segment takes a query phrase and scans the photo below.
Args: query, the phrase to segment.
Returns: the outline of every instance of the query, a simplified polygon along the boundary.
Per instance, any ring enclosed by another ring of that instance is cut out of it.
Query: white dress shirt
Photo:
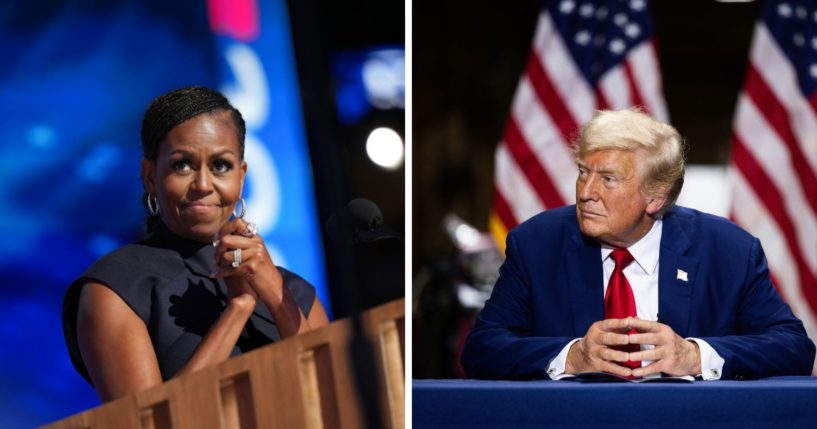
[[[633,291],[638,317],[643,320],[658,321],[658,282],[660,246],[662,231],[662,220],[657,220],[649,232],[637,242],[627,249],[635,259],[623,271]],[[700,374],[704,380],[720,379],[724,360],[707,342],[697,338],[686,338],[697,343],[700,350],[702,374]],[[568,351],[573,344],[581,338],[577,338],[568,343],[562,350],[550,363],[547,368],[547,372],[551,379],[556,380],[573,376],[564,372]],[[601,255],[603,266],[604,286],[602,300],[605,295],[609,281],[616,263],[610,258],[613,248],[602,244]],[[642,350],[653,348],[653,345],[641,345]],[[645,366],[653,361],[642,361],[642,366]]]

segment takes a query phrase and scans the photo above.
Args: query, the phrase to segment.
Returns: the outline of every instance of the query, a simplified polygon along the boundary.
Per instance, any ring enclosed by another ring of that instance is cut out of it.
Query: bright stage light
[[[381,127],[375,129],[369,134],[366,144],[366,150],[370,159],[377,165],[390,170],[394,170],[398,168],[402,165],[404,157],[404,145],[402,139],[399,134],[390,128]]]

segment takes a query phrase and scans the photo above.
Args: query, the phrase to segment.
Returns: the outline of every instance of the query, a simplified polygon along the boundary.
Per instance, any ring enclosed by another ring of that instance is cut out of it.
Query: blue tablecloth
[[[412,419],[414,428],[608,428],[741,428],[792,428],[817,429],[817,377],[773,377],[764,380],[697,382],[685,384],[669,383],[593,383],[547,380],[523,382],[470,380],[413,380]]]

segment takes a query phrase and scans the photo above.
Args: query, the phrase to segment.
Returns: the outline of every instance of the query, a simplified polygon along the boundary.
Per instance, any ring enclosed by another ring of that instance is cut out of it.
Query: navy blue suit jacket
[[[725,361],[722,378],[753,378],[776,375],[810,375],[815,355],[815,344],[808,338],[801,321],[796,318],[774,289],[760,241],[726,219],[677,206],[664,215],[659,260],[659,318],[682,337],[696,337],[707,341]],[[507,237],[506,260],[500,270],[500,276],[465,345],[462,362],[467,374],[474,378],[505,379],[544,378],[547,365],[572,339],[584,336],[591,324],[604,318],[602,263],[599,244],[580,233],[574,205],[540,213],[511,231]],[[687,282],[676,278],[679,269],[687,272]]]

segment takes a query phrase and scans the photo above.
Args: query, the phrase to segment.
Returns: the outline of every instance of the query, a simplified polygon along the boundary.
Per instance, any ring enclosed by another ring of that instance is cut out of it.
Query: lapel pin
[[[679,269],[677,271],[677,279],[682,281],[687,282],[688,280],[688,274],[686,271]]]

